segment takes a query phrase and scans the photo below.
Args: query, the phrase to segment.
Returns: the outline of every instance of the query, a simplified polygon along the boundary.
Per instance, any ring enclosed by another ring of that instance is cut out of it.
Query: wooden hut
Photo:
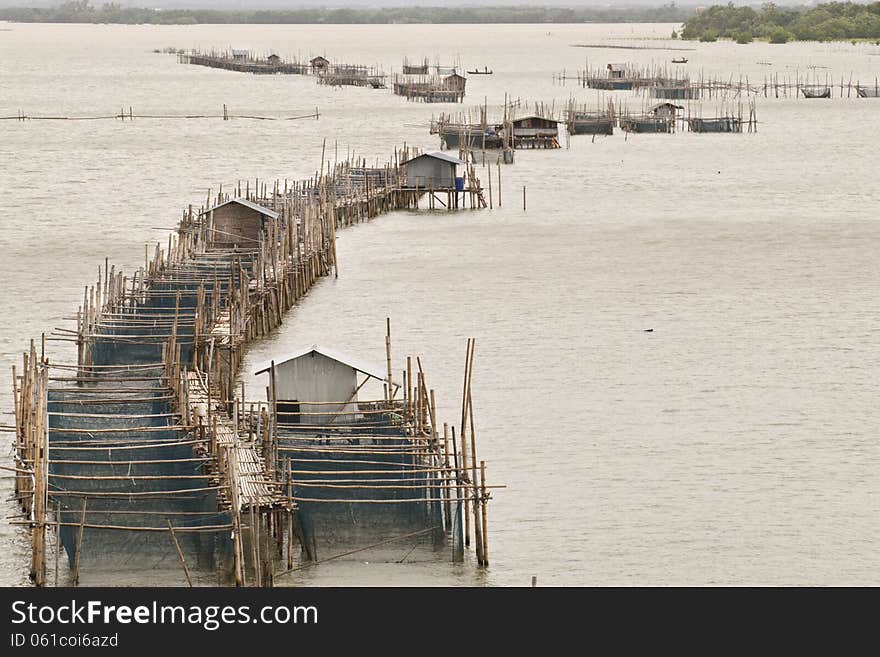
[[[513,120],[510,124],[512,133],[512,143],[514,148],[559,148],[559,121],[535,115],[531,115]]]
[[[401,163],[404,168],[404,186],[410,188],[429,188],[435,190],[447,190],[456,188],[457,167],[466,163],[458,158],[439,152],[434,153],[426,153]]]
[[[276,66],[282,63],[281,57],[276,54],[272,53],[267,58],[267,63]]]
[[[245,49],[232,48],[231,51],[233,60],[240,61],[244,61],[249,59],[249,51]]]
[[[443,84],[445,88],[456,91],[464,92],[466,85],[466,78],[456,73],[452,73],[452,74],[443,78]]]
[[[330,64],[329,60],[322,56],[318,56],[313,58],[309,62],[313,72],[318,72],[326,70]]]
[[[276,220],[280,215],[276,212],[246,199],[236,198],[215,206],[208,212],[213,232],[213,243],[215,247],[224,248],[233,248],[237,246],[244,248],[253,248],[259,244],[260,234],[267,220]]]

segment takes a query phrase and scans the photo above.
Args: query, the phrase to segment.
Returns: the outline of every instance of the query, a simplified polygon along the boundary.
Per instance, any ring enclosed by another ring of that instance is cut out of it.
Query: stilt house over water
[[[514,148],[518,149],[527,148],[560,148],[558,121],[554,119],[533,115],[515,119],[511,122]]]
[[[432,188],[436,190],[463,189],[463,180],[460,184],[457,175],[457,166],[466,164],[461,159],[441,152],[423,154],[402,163],[405,169],[405,187]]]

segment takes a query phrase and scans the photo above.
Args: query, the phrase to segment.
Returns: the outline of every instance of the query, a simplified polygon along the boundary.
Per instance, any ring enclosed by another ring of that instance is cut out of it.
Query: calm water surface
[[[476,213],[393,214],[339,233],[340,278],[321,281],[271,338],[252,347],[242,377],[249,386],[257,362],[316,341],[384,363],[384,317],[392,317],[396,356],[419,355],[437,395],[441,419],[455,423],[466,337],[477,338],[474,386],[478,446],[493,482],[508,484],[490,503],[490,567],[486,572],[436,559],[390,564],[407,553],[335,562],[301,572],[290,584],[527,585],[534,574],[546,585],[880,584],[877,412],[880,353],[875,162],[880,145],[880,100],[758,100],[759,133],[752,135],[645,135],[573,138],[567,151],[517,153],[517,164],[504,168],[503,208]],[[573,49],[575,42],[687,46],[690,75],[748,78],[809,72],[872,81],[880,69],[876,46],[840,44],[672,44],[670,25],[410,26],[219,26],[165,27],[0,25],[0,115],[95,115],[132,107],[136,113],[232,113],[290,116],[320,109],[320,121],[181,120],[0,122],[0,363],[7,373],[30,339],[65,323],[105,256],[131,272],[143,259],[143,243],[164,240],[183,206],[241,178],[306,177],[319,167],[323,139],[331,152],[383,158],[401,143],[437,149],[427,129],[431,113],[456,108],[409,103],[384,91],[321,88],[304,76],[251,76],[177,64],[174,56],[153,54],[154,47],[234,47],[399,67],[404,55],[493,68],[496,75],[470,78],[466,106],[511,96],[562,104],[569,96],[595,103],[597,92],[553,84],[553,72],[620,61],[663,65],[679,51]],[[29,546],[23,532],[3,522],[0,526],[0,585],[25,585]],[[169,570],[105,583],[179,584],[179,572]],[[4,516],[15,517],[11,480],[3,477]],[[54,360],[71,358],[69,343],[50,343]],[[11,409],[10,385],[0,387],[1,410]],[[521,187],[528,187],[528,211],[521,210]],[[635,109],[645,100],[620,94]],[[1,458],[12,463],[8,438]]]

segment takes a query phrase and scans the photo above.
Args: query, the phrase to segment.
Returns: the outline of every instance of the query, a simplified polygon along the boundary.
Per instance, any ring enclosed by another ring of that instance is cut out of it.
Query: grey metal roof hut
[[[321,424],[332,424],[336,419],[346,416],[349,422],[357,412],[358,391],[370,380],[387,381],[387,372],[380,367],[355,359],[329,348],[313,345],[275,359],[275,399],[292,415],[284,419],[284,423]],[[255,375],[271,373],[271,362],[260,365]],[[365,375],[364,381],[358,383],[358,374]],[[392,382],[392,387],[399,388],[398,384]]]
[[[414,187],[440,189],[449,189],[455,187],[456,170],[459,165],[464,165],[465,162],[455,157],[440,152],[426,153],[410,159],[401,163],[405,168],[406,187]]]

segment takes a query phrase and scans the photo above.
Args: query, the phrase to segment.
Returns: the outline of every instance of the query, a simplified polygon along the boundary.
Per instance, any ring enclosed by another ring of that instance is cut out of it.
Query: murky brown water
[[[527,585],[534,573],[541,584],[878,584],[880,527],[876,398],[880,369],[875,161],[879,146],[880,100],[761,100],[758,135],[644,135],[572,139],[569,151],[517,153],[517,164],[504,169],[504,209],[455,215],[400,213],[339,233],[340,279],[322,281],[273,338],[254,347],[245,366],[315,341],[383,363],[384,317],[392,316],[396,354],[420,354],[446,420],[455,422],[466,336],[478,338],[474,388],[479,447],[494,481],[508,484],[490,504],[490,568],[486,573],[440,561],[375,564],[373,554],[300,572],[292,584],[460,584]],[[661,63],[681,53],[570,48],[615,37],[667,36],[673,26],[236,26],[156,27],[3,25],[0,34],[0,114],[110,114],[125,106],[144,113],[232,111],[284,116],[321,108],[320,121],[0,122],[0,317],[0,362],[7,371],[31,338],[64,322],[105,256],[131,270],[143,259],[143,242],[164,239],[182,207],[239,178],[308,177],[319,165],[322,141],[375,158],[403,142],[436,149],[427,129],[429,117],[447,106],[416,105],[381,91],[319,87],[309,77],[249,76],[176,64],[174,56],[153,54],[154,47],[237,47],[383,64],[386,71],[419,54],[495,69],[495,75],[469,79],[467,101],[497,103],[505,92],[537,100],[595,99],[595,92],[553,85],[552,72],[614,61]],[[873,80],[880,63],[875,46],[841,44],[733,45],[688,43],[691,74],[758,77],[816,65],[853,79]],[[5,522],[0,525],[0,585],[25,584],[28,540]],[[53,343],[54,360],[70,358],[69,343]],[[10,385],[0,386],[0,407],[10,410]],[[528,186],[528,211],[521,211],[521,186]],[[180,584],[148,575],[142,584]],[[11,495],[11,480],[2,478],[4,499]]]

